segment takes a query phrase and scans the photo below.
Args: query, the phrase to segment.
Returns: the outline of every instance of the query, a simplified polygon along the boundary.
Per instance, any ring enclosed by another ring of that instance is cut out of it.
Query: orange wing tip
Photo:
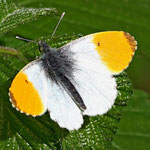
[[[26,115],[30,115],[28,114],[27,113],[22,111],[18,108],[16,106],[14,103],[14,100],[11,93],[9,92],[8,94],[10,98],[9,99],[11,103],[13,108],[14,108],[21,113],[25,113]]]
[[[10,98],[9,99],[11,103],[13,108],[14,108],[21,113],[23,113],[27,115],[28,116],[36,117],[39,116],[43,115],[45,113],[39,114],[41,115],[36,115],[30,114],[26,112],[19,109],[16,105],[16,103],[14,99],[12,94],[11,93],[10,91],[8,94]]]
[[[129,34],[130,33],[124,32],[124,34],[128,41],[130,46],[131,46],[131,48],[133,51],[134,53],[137,48],[137,42],[134,37]]]
[[[40,95],[39,94],[37,90],[35,88],[32,82],[29,81],[27,75],[25,73],[21,72],[19,72],[14,79],[9,90],[9,94],[10,100],[13,106],[14,107],[21,112],[25,113],[26,115],[30,115],[35,117],[38,116],[39,116],[45,113],[45,107]]]
[[[130,35],[130,34],[123,31],[105,31],[107,32],[102,32],[94,34],[93,35],[93,40],[92,40],[95,46],[95,49],[98,53],[102,62],[112,74],[118,74],[127,68],[129,64],[131,61],[136,49],[137,49],[137,43],[133,36]]]
[[[40,115],[32,115],[25,112],[19,109],[12,103],[12,99],[11,98],[9,99],[11,103],[13,108],[14,108],[21,113],[23,113],[27,115],[28,116],[37,117],[38,116],[42,116]]]
[[[11,103],[13,108],[14,108],[21,113],[23,113],[27,115],[28,116],[36,117],[39,116],[43,115],[43,113],[39,115],[35,115],[29,114],[24,111],[23,111],[18,108],[17,107],[14,102],[13,96],[12,95],[10,91],[8,94],[10,98],[9,99]]]

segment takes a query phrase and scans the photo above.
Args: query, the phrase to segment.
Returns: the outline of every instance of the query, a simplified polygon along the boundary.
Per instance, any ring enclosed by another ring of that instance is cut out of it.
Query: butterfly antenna
[[[59,25],[65,14],[65,12],[63,12],[54,30],[49,40],[51,40],[55,33]],[[22,40],[28,42],[33,42],[38,43],[33,40],[28,39],[18,36],[16,36],[17,39]]]
[[[22,40],[28,42],[33,42],[38,43],[33,40],[28,39],[18,36],[16,36],[16,39]]]
[[[55,33],[59,25],[65,14],[65,12],[63,12],[55,28],[49,40],[51,40]]]

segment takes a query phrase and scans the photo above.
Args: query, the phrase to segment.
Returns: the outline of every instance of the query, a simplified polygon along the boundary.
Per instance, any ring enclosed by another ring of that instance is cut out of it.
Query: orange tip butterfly
[[[29,63],[16,75],[9,89],[9,95],[12,105],[18,110],[32,116],[39,116],[43,114],[48,110],[50,115],[50,118],[58,123],[60,127],[70,130],[79,129],[83,123],[83,115],[94,116],[104,114],[110,110],[114,103],[117,96],[117,86],[114,75],[121,73],[125,69],[127,68],[135,52],[137,44],[134,38],[128,33],[121,31],[108,31],[106,32],[101,32],[88,35],[73,41],[57,49],[55,48],[51,48],[46,42],[38,41],[39,48],[45,53],[40,58]],[[64,14],[63,13],[51,37],[53,36]],[[26,39],[25,39],[27,41],[31,41]]]

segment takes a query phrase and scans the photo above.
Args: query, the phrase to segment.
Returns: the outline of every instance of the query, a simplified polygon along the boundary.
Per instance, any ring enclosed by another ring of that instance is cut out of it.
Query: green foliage
[[[106,115],[93,117],[85,117],[85,121],[83,127],[79,131],[75,131],[69,132],[67,130],[59,128],[59,126],[49,118],[49,114],[47,113],[41,117],[35,118],[22,114],[14,109],[11,105],[9,101],[8,92],[11,82],[18,71],[29,62],[40,56],[37,45],[33,43],[28,43],[21,46],[16,49],[5,47],[0,47],[0,112],[0,148],[3,149],[59,149],[101,149],[105,150],[110,148],[112,139],[115,134],[117,130],[118,120],[119,122],[122,110],[126,105],[132,93],[131,84],[125,72],[116,77],[117,82],[118,86],[118,96],[115,104],[113,107]],[[41,15],[56,15],[55,9],[36,9],[22,8],[18,6],[12,1],[1,1],[0,6],[1,7],[0,11],[1,16],[0,31],[2,32],[10,30],[18,25],[33,19]],[[81,35],[73,35],[71,36],[67,35],[62,36],[58,36],[53,39],[50,44],[52,46],[59,47],[63,45],[73,39],[75,39]],[[43,38],[48,41],[48,37]]]
[[[38,19],[36,18],[40,16],[53,15],[51,16],[56,15],[57,12],[56,9],[52,8],[43,8],[39,9],[31,8],[22,8],[18,6],[18,4],[11,0],[1,0],[0,3],[0,33],[5,32],[9,30],[11,30],[16,27],[20,24],[23,24],[33,20]]]
[[[149,112],[150,104],[150,96],[145,92],[139,90],[135,90],[134,93],[134,95],[130,101],[127,108],[125,108],[125,111],[122,118],[119,126],[119,130],[116,135],[113,142],[113,146],[112,150],[149,150],[150,148],[150,143],[149,145],[150,137],[150,118],[149,120],[150,114],[150,110]]]

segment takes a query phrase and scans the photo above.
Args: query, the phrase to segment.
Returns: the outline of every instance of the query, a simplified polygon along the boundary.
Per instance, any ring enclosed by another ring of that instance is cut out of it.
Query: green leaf
[[[20,53],[16,50],[11,48],[3,47],[0,46],[0,58],[2,58],[0,64],[0,86],[8,80],[9,80],[10,76],[10,72],[9,74],[10,69],[14,70],[19,70],[16,68],[16,64],[14,63],[19,63],[17,62],[21,59],[23,62],[27,62],[25,57],[23,57],[21,53]],[[11,62],[11,60],[7,60],[7,58],[11,59],[12,57],[12,59],[17,58],[18,60],[16,62],[14,61]],[[8,67],[9,62],[11,65],[12,63],[11,68]],[[8,62],[5,62],[6,61]]]
[[[21,24],[22,24],[35,20],[40,16],[44,16],[49,15],[53,16],[57,14],[57,13],[56,9],[52,8],[40,8],[42,9],[36,8],[22,8],[18,6],[17,5],[14,1],[10,0],[6,1],[7,0],[1,0],[0,3],[0,33],[5,32],[14,28]]]
[[[8,97],[8,90],[11,83],[15,75],[26,63],[31,61],[38,57],[40,54],[38,50],[38,46],[34,43],[31,42],[24,45],[17,50],[6,48],[0,48],[0,79],[4,79],[0,87],[0,130],[1,128],[0,137],[0,147],[3,149],[10,149],[13,147],[16,149],[75,149],[95,149],[99,148],[103,150],[106,150],[110,148],[112,139],[115,134],[117,130],[118,121],[120,120],[122,109],[126,106],[127,102],[132,94],[131,84],[125,72],[115,77],[117,81],[118,87],[118,96],[116,100],[115,104],[111,110],[106,114],[101,116],[91,117],[85,117],[84,125],[80,130],[76,131],[69,132],[65,129],[59,128],[59,126],[49,118],[49,114],[48,113],[41,117],[33,118],[33,117],[22,114],[12,107]],[[71,35],[73,36],[63,35],[65,36],[54,37],[52,41],[49,42],[51,46],[59,47],[65,44],[71,40],[81,36]],[[47,39],[47,43],[50,41],[46,38],[41,39]],[[6,51],[4,54],[4,49]]]
[[[114,150],[149,150],[150,148],[150,110],[150,95],[143,91],[138,90],[134,90],[134,95],[130,101],[127,108],[126,108],[119,126],[119,130],[116,135],[113,141],[112,148]]]
[[[4,18],[9,14],[13,13],[13,10],[14,12],[17,8],[18,10],[19,5],[13,0],[6,0],[8,1],[4,0],[0,0],[0,22],[2,22],[3,18]]]

